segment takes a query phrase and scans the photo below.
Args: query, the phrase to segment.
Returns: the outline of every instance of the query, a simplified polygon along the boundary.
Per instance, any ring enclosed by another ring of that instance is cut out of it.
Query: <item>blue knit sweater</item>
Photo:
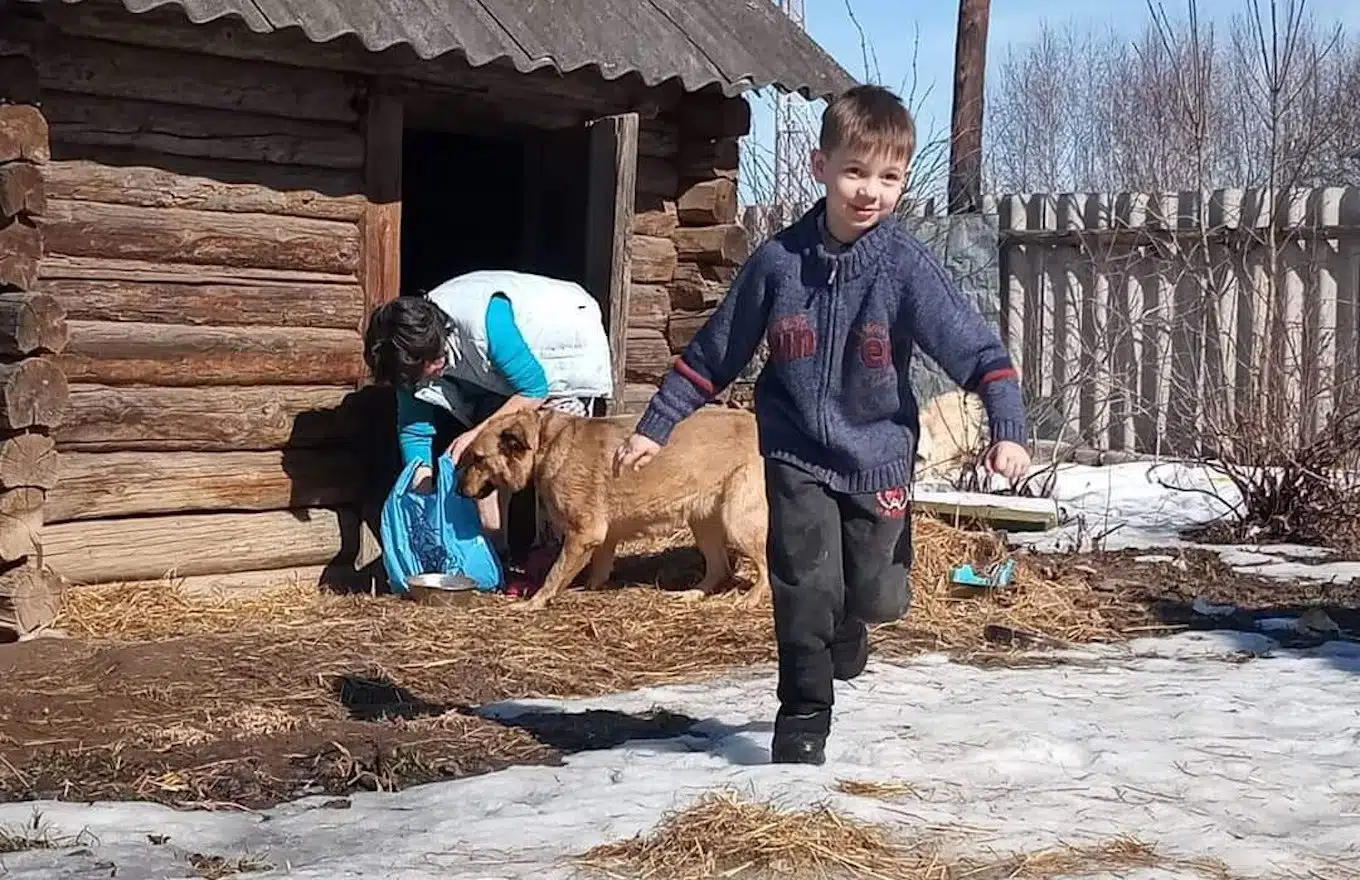
[[[836,492],[863,493],[908,486],[913,473],[919,421],[909,370],[913,349],[918,347],[964,389],[979,394],[988,415],[991,439],[1027,443],[1026,419],[1017,373],[1003,344],[972,303],[957,291],[931,252],[895,218],[888,218],[837,254],[827,250],[819,226],[826,205],[823,199],[792,225],[759,247],[742,267],[723,302],[677,360],[638,423],[638,432],[663,445],[676,425],[731,383],[750,360],[763,336],[768,342],[769,358],[756,383],[755,404],[762,455],[803,468]]]

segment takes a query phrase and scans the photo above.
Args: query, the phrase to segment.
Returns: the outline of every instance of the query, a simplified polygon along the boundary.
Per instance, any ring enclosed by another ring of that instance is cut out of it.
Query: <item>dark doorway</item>
[[[523,141],[446,132],[406,130],[403,142],[403,183],[401,271],[403,293],[412,294],[427,291],[454,276],[477,269],[518,269],[525,223],[525,146]]]

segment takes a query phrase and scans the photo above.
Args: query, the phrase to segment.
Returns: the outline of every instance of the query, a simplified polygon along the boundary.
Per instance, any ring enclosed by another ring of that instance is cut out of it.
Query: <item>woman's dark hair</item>
[[[445,315],[433,302],[422,297],[402,296],[375,309],[367,326],[364,342],[364,360],[378,384],[408,386],[418,383],[426,365],[436,361],[445,354]]]

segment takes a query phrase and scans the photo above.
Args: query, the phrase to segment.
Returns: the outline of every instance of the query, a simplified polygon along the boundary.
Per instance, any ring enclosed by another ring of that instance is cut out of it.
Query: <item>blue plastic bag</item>
[[[435,492],[422,494],[411,490],[414,475],[421,462],[414,459],[404,468],[384,503],[380,524],[383,561],[391,588],[402,595],[408,593],[407,578],[418,574],[461,574],[472,579],[482,591],[492,591],[502,587],[503,575],[497,554],[483,534],[481,521],[474,501],[458,493],[455,487],[456,469],[450,456],[446,453],[440,457]]]

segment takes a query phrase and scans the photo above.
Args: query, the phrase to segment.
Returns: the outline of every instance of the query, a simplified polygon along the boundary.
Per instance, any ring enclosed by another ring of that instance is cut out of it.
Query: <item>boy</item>
[[[911,531],[909,502],[919,418],[908,371],[914,345],[938,363],[959,386],[980,396],[988,413],[991,442],[985,461],[990,469],[1016,481],[1029,467],[1026,419],[1016,372],[1002,343],[971,303],[959,295],[929,251],[890,215],[902,194],[915,139],[912,117],[895,94],[876,86],[856,86],[827,108],[811,169],[827,193],[807,214],[758,248],[741,269],[720,307],[683,352],[639,421],[635,433],[616,451],[615,470],[642,467],[656,454],[676,425],[737,378],[765,336],[770,356],[756,384],[756,404],[770,518],[768,545],[778,656],[778,710],[771,749],[773,762],[823,764],[836,680],[851,680],[864,671],[868,656],[867,625],[903,617],[910,604]]]

